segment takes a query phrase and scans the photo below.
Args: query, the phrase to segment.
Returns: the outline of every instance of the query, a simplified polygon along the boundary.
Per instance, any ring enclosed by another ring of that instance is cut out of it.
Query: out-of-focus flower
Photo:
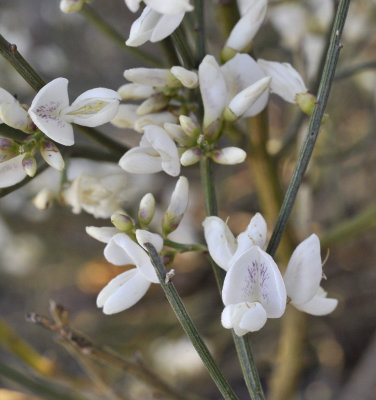
[[[126,198],[126,192],[125,187],[127,178],[125,174],[112,174],[101,178],[97,178],[86,174],[82,174],[75,178],[71,185],[66,189],[61,192],[61,197],[62,201],[71,206],[73,213],[80,213],[82,209],[98,218],[109,218],[113,213],[119,209]]]
[[[209,252],[214,261],[222,268],[227,271],[234,262],[244,251],[253,246],[264,247],[266,239],[267,229],[266,223],[261,214],[257,213],[251,220],[245,231],[241,233],[235,238],[225,222],[218,217],[212,216],[206,217],[203,223],[205,239],[207,243]]]
[[[32,201],[35,207],[39,210],[45,210],[50,207],[54,200],[56,196],[55,192],[50,189],[46,188],[44,188],[38,192],[36,196],[32,199]]]
[[[65,13],[68,13],[79,12],[82,8],[85,2],[85,0],[61,0],[60,3],[60,10]]]
[[[125,153],[119,162],[120,167],[126,171],[132,173],[138,173],[142,174],[163,171],[172,176],[177,176],[180,172],[180,162],[177,148],[174,142],[168,135],[165,130],[155,125],[149,125],[144,127],[144,134],[138,147],[134,147]]]
[[[291,300],[291,304],[300,310],[313,315],[325,315],[331,313],[336,307],[338,303],[338,299],[326,298],[327,294],[320,286],[322,275],[322,264],[320,252],[320,242],[318,237],[313,234],[299,244],[293,253],[287,267],[284,279],[287,295]]]
[[[92,89],[87,91],[82,94],[69,106],[68,90],[67,91],[68,80],[64,78],[57,78],[43,87],[37,94],[33,100],[30,108],[29,113],[33,121],[44,134],[53,140],[61,144],[69,146],[74,144],[74,140],[72,123],[85,126],[93,127],[101,125],[108,122],[114,118],[118,109],[120,99],[120,95],[115,91],[109,89],[101,88]]]
[[[175,188],[172,194],[169,205],[163,217],[162,222],[162,230],[164,235],[166,236],[175,230],[178,226],[183,217],[188,205],[189,193],[189,183],[186,177],[180,176],[176,184]]]
[[[231,264],[224,281],[222,293],[222,297],[225,307],[222,313],[221,321],[223,326],[228,329],[233,329],[238,336],[241,336],[248,332],[257,331],[263,327],[266,322],[267,318],[277,318],[281,317],[285,310],[286,304],[286,289],[280,272],[272,257],[262,250],[257,246],[252,246],[245,251]]]

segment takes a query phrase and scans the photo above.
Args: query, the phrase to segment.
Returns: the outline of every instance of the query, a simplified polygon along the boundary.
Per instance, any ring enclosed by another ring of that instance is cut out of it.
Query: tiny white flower
[[[176,14],[163,14],[154,10],[146,6],[139,18],[134,21],[131,27],[129,37],[126,42],[126,46],[136,47],[142,45],[147,41],[156,42],[161,41],[174,32],[184,18],[185,12],[183,12]]]
[[[155,125],[148,125],[144,127],[144,134],[138,147],[135,147],[126,152],[120,160],[119,165],[127,172],[144,174],[147,173],[153,173],[163,171],[172,176],[177,176],[180,172],[180,162],[177,148],[174,142],[169,136],[164,129]]]
[[[322,278],[322,264],[320,252],[320,242],[318,237],[313,234],[299,244],[293,253],[287,267],[284,277],[287,295],[291,300],[291,304],[300,310],[313,315],[325,315],[331,313],[336,307],[338,303],[338,299],[326,298],[326,292],[319,286]]]
[[[125,70],[123,74],[124,77],[131,82],[152,87],[177,87],[181,86],[180,81],[171,73],[169,69],[157,68],[133,68]]]
[[[0,163],[0,188],[8,187],[16,184],[23,180],[27,175],[23,167],[22,162],[24,155],[21,154],[8,160],[4,161]]]
[[[64,78],[57,78],[43,87],[33,99],[29,112],[30,116],[37,127],[48,137],[61,144],[69,146],[74,144],[74,140],[72,123],[92,127],[98,126],[108,122],[116,115],[119,104],[120,96],[117,92],[109,89],[101,88],[92,89],[87,91],[82,94],[69,106],[68,90],[67,91],[68,80]]]
[[[41,210],[45,210],[50,207],[56,195],[55,192],[50,189],[46,188],[43,188],[42,190],[38,192],[36,196],[32,199],[32,202],[37,209],[43,211]]]
[[[69,13],[78,12],[82,9],[83,5],[85,2],[85,0],[61,0],[60,3],[60,10],[65,13]]]
[[[170,71],[182,84],[184,86],[192,89],[197,87],[198,85],[198,76],[196,72],[188,70],[180,66],[175,66],[170,69]]]
[[[199,162],[202,156],[202,152],[199,148],[195,147],[192,147],[183,152],[183,153],[180,158],[181,165],[186,166],[194,165],[195,163]]]
[[[222,268],[227,271],[229,270],[230,266],[239,255],[252,246],[264,247],[266,240],[267,228],[266,223],[261,214],[257,213],[252,217],[245,231],[241,233],[235,238],[225,222],[218,217],[214,216],[206,217],[203,223],[205,239],[207,243],[209,252],[214,261]]]
[[[225,308],[222,314],[222,325],[226,328],[233,328],[237,335],[241,336],[248,332],[256,331],[262,328],[266,322],[267,318],[277,318],[281,317],[285,310],[286,304],[286,289],[280,272],[272,257],[262,250],[257,246],[252,246],[245,251],[231,264],[224,281],[222,293],[222,298]]]
[[[233,165],[241,163],[246,159],[246,152],[243,150],[239,148],[235,147],[225,147],[227,148],[218,149],[214,150],[211,156],[212,159],[217,163],[225,165]]]

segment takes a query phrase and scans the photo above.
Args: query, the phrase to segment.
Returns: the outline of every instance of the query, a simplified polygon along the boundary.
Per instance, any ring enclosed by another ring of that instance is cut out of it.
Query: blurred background
[[[38,211],[30,201],[41,188],[58,188],[59,174],[48,169],[23,188],[0,198],[0,361],[0,399],[38,398],[137,399],[164,398],[128,373],[96,363],[84,361],[64,348],[64,342],[49,331],[25,320],[25,313],[34,312],[48,316],[51,298],[69,311],[71,326],[100,345],[107,346],[136,363],[141,361],[183,393],[197,393],[205,399],[220,399],[219,395],[176,321],[159,286],[153,285],[143,299],[130,310],[107,317],[95,306],[96,295],[107,282],[125,269],[108,264],[103,257],[104,245],[85,234],[85,226],[110,226],[110,219],[98,219],[84,212],[74,215],[69,207],[55,206],[45,211]],[[293,399],[318,400],[343,399],[376,399],[376,246],[376,192],[375,177],[376,155],[375,127],[376,61],[376,3],[371,0],[359,0],[351,5],[343,39],[344,44],[327,109],[329,116],[322,128],[310,167],[299,194],[291,221],[297,243],[315,231],[322,241],[322,256],[329,254],[324,269],[327,280],[322,283],[330,297],[339,298],[339,304],[335,312],[325,317],[307,317],[304,344],[299,354],[300,374]],[[69,91],[71,100],[87,89],[101,87],[116,89],[125,83],[123,69],[146,65],[103,34],[81,14],[63,14],[59,9],[59,2],[48,0],[0,0],[0,32],[9,42],[17,44],[18,50],[47,82],[61,75],[69,79]],[[253,53],[258,57],[270,60],[289,62],[301,73],[314,94],[317,89],[317,75],[336,3],[328,0],[281,1],[270,1],[266,21],[254,41]],[[202,254],[186,253],[175,258],[175,283],[190,313],[221,367],[241,399],[248,399],[229,332],[220,326],[222,306],[210,265]],[[246,227],[252,215],[264,208],[258,197],[251,162],[235,167],[215,167],[220,217],[229,218],[229,225],[236,235]],[[295,108],[272,95],[268,110],[270,130],[267,146],[284,190],[288,185],[302,138],[306,132],[308,118],[300,116]],[[176,180],[161,174],[151,176],[127,176],[123,208],[131,214],[137,212],[138,202],[145,193],[152,191],[158,202],[157,222],[167,205]],[[204,212],[198,169],[190,166],[182,171],[190,180],[190,208],[174,238],[185,243],[204,243],[201,228]],[[266,389],[275,363],[281,324],[281,320],[270,320],[260,332],[249,335],[263,384]],[[130,13],[122,0],[94,0],[90,6],[126,39],[135,16]],[[21,102],[30,103],[35,93],[4,59],[0,59],[0,86],[17,96]],[[219,5],[214,1],[206,3],[208,52],[217,56],[225,40],[212,11]],[[117,166],[72,159],[69,175],[73,178],[83,171],[99,177],[117,170]],[[44,357],[47,367],[39,373],[17,353],[17,338],[22,339]],[[129,146],[137,144],[140,134],[108,125],[99,129]],[[44,394],[14,376],[14,370],[43,386],[46,381],[56,391]],[[161,58],[163,54],[158,44],[146,44],[141,48]],[[76,131],[76,143],[85,144],[89,140]],[[270,235],[275,221],[267,217]],[[245,139],[236,137],[238,144],[248,145]],[[13,377],[5,370],[5,365],[12,369]]]

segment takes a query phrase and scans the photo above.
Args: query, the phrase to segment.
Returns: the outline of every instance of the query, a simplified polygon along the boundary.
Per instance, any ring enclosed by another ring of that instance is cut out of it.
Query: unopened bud
[[[192,118],[188,116],[182,115],[179,117],[179,121],[182,128],[187,135],[193,138],[197,138],[201,132],[200,127],[200,126],[197,121],[193,118]]]
[[[152,113],[157,112],[163,109],[167,106],[169,102],[169,98],[162,93],[157,93],[145,100],[137,109],[137,114],[140,115],[144,115]]]
[[[46,162],[48,164],[55,169],[59,171],[63,171],[65,164],[61,154],[59,150],[53,142],[49,141],[44,141],[41,146],[40,148],[40,152],[43,158]]]
[[[197,87],[198,85],[198,77],[197,73],[188,70],[182,67],[178,66],[175,66],[170,69],[170,71],[181,83],[184,86],[192,89]]]
[[[80,11],[85,1],[86,0],[61,0],[60,3],[60,10],[65,13],[69,13],[78,12]]]
[[[154,216],[155,210],[155,200],[154,196],[150,193],[146,193],[148,194],[144,195],[140,202],[138,214],[138,219],[142,227],[148,226]]]
[[[118,229],[124,232],[128,232],[135,228],[135,224],[133,220],[125,211],[120,210],[111,215],[111,220],[112,224]]]
[[[127,100],[134,100],[143,99],[147,98],[151,96],[156,92],[154,88],[150,86],[134,83],[129,83],[121,86],[118,90],[118,92],[122,99]]]
[[[198,148],[190,148],[183,153],[180,158],[181,165],[185,166],[189,166],[194,164],[200,161],[202,154],[201,150]]]
[[[295,101],[302,111],[308,115],[311,115],[315,106],[316,98],[315,96],[308,92],[304,93],[298,93],[295,98]]]
[[[175,187],[171,197],[170,203],[163,217],[162,222],[162,227],[163,235],[166,236],[177,228],[180,222],[183,217],[188,205],[189,185],[188,181],[186,177],[181,176],[178,180]]]
[[[12,155],[16,154],[18,150],[19,146],[14,140],[8,138],[0,137],[0,155],[6,155],[4,156]]]
[[[22,161],[22,166],[25,172],[28,176],[32,177],[36,174],[37,168],[37,164],[35,158],[29,153],[25,155]]]
[[[124,76],[127,80],[131,82],[149,86],[154,87],[177,87],[182,86],[180,82],[168,69],[148,68],[133,68],[124,71]]]
[[[239,52],[234,49],[230,47],[225,46],[221,51],[220,54],[220,58],[223,63],[224,63],[232,59],[232,58]]]
[[[187,135],[184,131],[180,125],[172,123],[165,123],[163,127],[170,137],[179,144],[184,147],[189,147],[193,145],[195,141],[195,140]]]
[[[45,210],[51,206],[53,202],[55,197],[55,193],[51,190],[47,188],[45,188],[38,192],[37,194],[32,200],[32,202],[37,209],[43,211],[41,210]]]
[[[235,147],[226,147],[226,148],[214,150],[210,157],[212,158],[214,162],[225,165],[232,165],[241,163],[245,160],[246,156],[246,152],[243,150],[239,148]]]

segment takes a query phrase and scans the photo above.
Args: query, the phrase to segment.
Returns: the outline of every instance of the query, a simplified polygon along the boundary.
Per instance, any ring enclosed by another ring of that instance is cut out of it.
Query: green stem
[[[193,69],[194,67],[194,57],[186,39],[184,32],[182,27],[180,25],[171,36],[174,43],[180,55],[183,62],[184,67],[188,69]]]
[[[134,56],[143,60],[152,66],[159,67],[163,66],[162,62],[151,54],[147,53],[136,47],[130,47],[125,44],[125,40],[119,32],[118,32],[108,23],[89,5],[85,4],[79,13],[96,27],[100,31],[106,36],[113,41],[122,47],[126,51]]]
[[[234,332],[232,332],[233,337],[240,364],[247,388],[252,399],[255,400],[260,400],[264,399],[262,388],[258,372],[254,362],[250,347],[246,338],[236,336]],[[217,216],[217,208],[211,158],[202,158],[200,161],[200,167],[202,186],[204,197],[206,213],[207,216]],[[219,290],[221,292],[224,280],[225,272],[220,268],[211,259],[211,263]]]
[[[0,54],[11,63],[11,64],[24,79],[35,91],[39,91],[46,83],[36,72],[17,50],[17,46],[8,42],[1,34],[0,37]],[[127,149],[125,146],[113,140],[97,130],[92,128],[78,125],[73,125],[79,130],[88,136],[90,139],[99,143],[110,150],[116,152],[120,155],[124,153]]]
[[[182,253],[184,252],[197,251],[201,252],[205,252],[207,251],[207,247],[203,245],[199,244],[186,244],[175,242],[169,239],[164,239],[164,245],[178,250]]]
[[[180,65],[180,61],[176,50],[173,41],[170,36],[160,42],[160,46],[161,46],[163,50],[169,66],[176,66]]]
[[[194,2],[195,4],[194,9],[196,24],[195,28],[196,38],[196,59],[195,66],[197,69],[205,55],[206,53],[205,46],[205,35],[204,2],[203,0],[195,0]]]
[[[277,249],[293,206],[299,187],[313,151],[314,146],[320,130],[322,120],[327,102],[339,55],[342,45],[340,41],[347,14],[350,0],[341,0],[337,12],[331,35],[330,43],[320,84],[317,97],[317,103],[311,116],[307,135],[300,152],[296,166],[284,199],[273,233],[268,245],[267,252],[273,256]]]
[[[237,400],[238,398],[221,372],[214,360],[196,328],[171,280],[166,279],[166,270],[155,249],[150,243],[146,243],[145,245],[148,249],[151,260],[154,266],[161,285],[170,304],[178,320],[191,341],[213,380],[224,398],[230,400]]]

